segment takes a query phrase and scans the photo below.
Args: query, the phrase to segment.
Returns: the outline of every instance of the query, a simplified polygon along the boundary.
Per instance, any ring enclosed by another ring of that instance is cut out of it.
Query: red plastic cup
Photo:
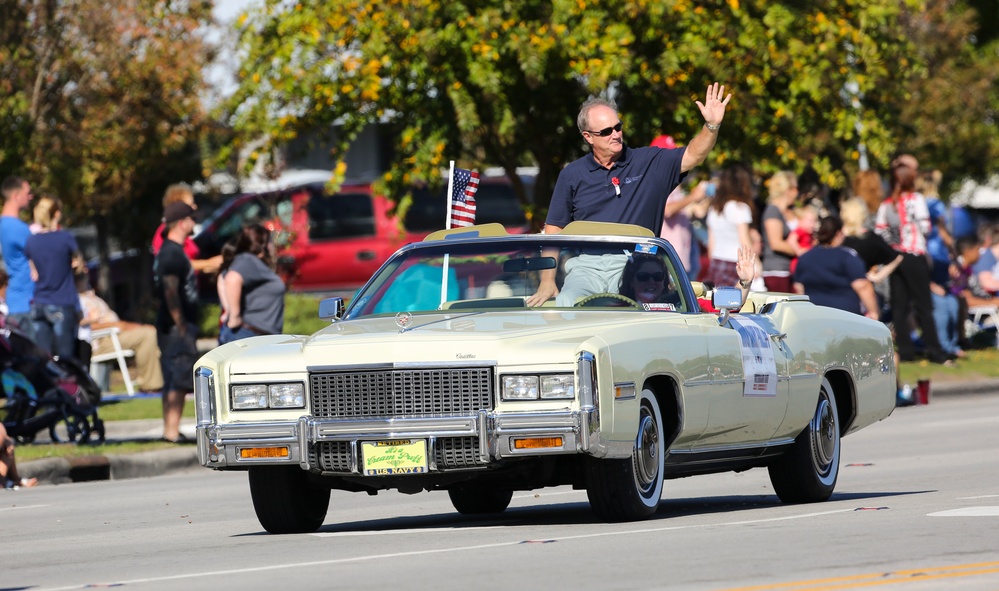
[[[930,380],[924,380],[918,380],[916,391],[918,404],[923,405],[929,404],[930,400]]]

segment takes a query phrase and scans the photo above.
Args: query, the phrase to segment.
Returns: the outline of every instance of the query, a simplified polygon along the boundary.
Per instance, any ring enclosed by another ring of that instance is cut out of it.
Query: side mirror
[[[731,310],[739,310],[742,306],[742,292],[740,289],[731,287],[721,287],[715,289],[712,296],[712,305],[717,309],[721,311],[721,315],[719,318],[719,325],[723,326],[728,323],[728,320]]]
[[[339,297],[335,297],[322,300],[319,305],[318,315],[320,319],[335,321],[341,318],[344,312],[344,306],[343,299]]]

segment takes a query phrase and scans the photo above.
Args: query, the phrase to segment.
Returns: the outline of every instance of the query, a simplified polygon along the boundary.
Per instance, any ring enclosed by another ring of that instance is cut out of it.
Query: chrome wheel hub
[[[811,425],[813,458],[817,470],[824,474],[828,472],[832,463],[835,459],[838,437],[837,421],[827,397],[823,397],[818,406]]]
[[[654,418],[648,410],[643,407],[641,411],[640,424],[635,454],[635,474],[640,488],[644,491],[648,491],[654,486],[658,478],[660,453],[658,428]]]

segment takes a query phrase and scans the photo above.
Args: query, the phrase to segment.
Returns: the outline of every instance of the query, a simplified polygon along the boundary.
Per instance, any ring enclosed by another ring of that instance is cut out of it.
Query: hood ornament
[[[407,312],[398,312],[395,317],[395,321],[398,327],[402,329],[406,329],[408,327],[412,324],[413,319],[411,314]]]

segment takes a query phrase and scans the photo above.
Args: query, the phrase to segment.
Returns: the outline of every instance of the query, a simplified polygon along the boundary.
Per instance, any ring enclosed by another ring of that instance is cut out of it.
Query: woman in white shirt
[[[741,163],[733,163],[724,168],[718,180],[714,198],[709,208],[706,223],[708,231],[708,253],[710,260],[707,281],[722,286],[737,284],[739,280],[737,270],[738,252],[741,244],[751,244],[750,228],[754,218],[752,178],[749,168]]]

